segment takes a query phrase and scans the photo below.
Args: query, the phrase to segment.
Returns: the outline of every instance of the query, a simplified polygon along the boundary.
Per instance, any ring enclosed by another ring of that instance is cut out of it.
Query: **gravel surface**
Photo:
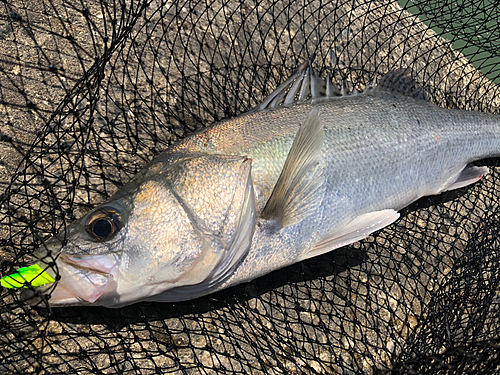
[[[0,5],[0,185],[4,190],[12,180],[12,189],[2,207],[1,236],[11,244],[0,249],[1,258],[16,261],[33,248],[30,227],[43,236],[62,226],[61,211],[69,221],[113,193],[157,153],[194,130],[252,108],[290,74],[316,50],[318,68],[331,72],[336,81],[360,88],[387,71],[399,67],[410,67],[432,101],[441,106],[480,110],[499,109],[497,87],[485,78],[443,39],[392,1],[283,3],[251,2],[178,3],[153,1],[144,9],[118,11],[95,3],[48,1],[17,1]],[[204,298],[177,304],[142,303],[116,310],[97,308],[33,309],[18,301],[17,295],[3,290],[0,311],[5,334],[0,337],[0,372],[13,373],[197,373],[376,373],[425,351],[436,355],[473,338],[490,338],[498,329],[498,296],[494,299],[498,276],[493,264],[498,260],[495,213],[498,209],[499,171],[495,161],[487,161],[493,173],[472,187],[421,200],[408,208],[394,225],[356,244],[273,273],[255,281]],[[333,70],[326,59],[332,47],[337,55],[337,66]],[[26,224],[24,218],[44,214],[36,223]],[[488,312],[478,327],[479,307]],[[497,302],[478,306],[478,299]],[[12,235],[19,230],[27,235]]]

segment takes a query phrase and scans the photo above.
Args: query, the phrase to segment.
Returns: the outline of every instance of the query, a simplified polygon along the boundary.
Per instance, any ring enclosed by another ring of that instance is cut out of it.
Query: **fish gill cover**
[[[320,1],[128,1],[18,0],[0,3],[0,162],[2,191],[0,215],[0,272],[3,276],[29,264],[31,253],[48,237],[64,230],[64,226],[110,196],[158,153],[195,130],[253,108],[315,52],[315,67],[351,88],[360,89],[390,70],[408,67],[431,101],[443,107],[499,113],[499,81],[500,10],[494,1]],[[0,304],[0,373],[38,374],[75,373],[111,373],[134,374],[161,373],[251,373],[428,374],[497,373],[500,369],[500,317],[499,160],[486,160],[492,172],[478,184],[435,197],[424,198],[404,210],[398,222],[363,241],[283,269],[249,283],[191,301],[176,303],[139,303],[119,309],[77,307],[48,310],[40,306],[32,308],[19,299],[19,290],[2,288]],[[337,58],[333,67],[328,58],[331,50]]]

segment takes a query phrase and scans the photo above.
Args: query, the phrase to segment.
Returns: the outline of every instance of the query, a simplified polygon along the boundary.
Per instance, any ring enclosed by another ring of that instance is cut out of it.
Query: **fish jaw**
[[[153,283],[149,285],[143,285],[141,281],[133,282],[124,277],[119,265],[127,262],[123,259],[123,254],[74,256],[62,253],[56,261],[58,274],[60,278],[55,287],[50,293],[48,304],[52,307],[85,306],[101,306],[113,308],[118,308],[136,301],[139,295],[143,297],[160,293],[165,288],[164,284]],[[33,304],[38,303],[40,299],[34,299],[29,303]]]
[[[116,291],[118,285],[117,280],[120,276],[114,260],[110,255],[91,256],[72,256],[62,253],[59,257],[56,262],[60,279],[50,295],[49,304],[54,307],[76,305],[93,304],[102,297],[113,295]]]

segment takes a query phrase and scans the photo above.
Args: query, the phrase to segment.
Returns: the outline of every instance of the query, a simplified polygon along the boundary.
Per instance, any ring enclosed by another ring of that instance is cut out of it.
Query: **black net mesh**
[[[362,88],[376,76],[401,67],[409,67],[432,101],[443,107],[499,112],[498,87],[494,82],[500,80],[500,9],[493,0],[391,1],[348,0],[328,1],[161,1],[3,0],[0,4],[0,180],[2,192],[0,214],[0,274],[7,274],[30,261],[30,255],[46,237],[65,230],[64,226],[113,193],[159,152],[201,127],[241,113],[256,105],[316,51],[315,66],[324,72],[329,69],[336,81]],[[89,307],[53,309],[31,308],[19,299],[18,291],[3,288],[0,303],[0,373],[112,373],[135,374],[160,373],[335,373],[346,374],[399,373],[493,374],[500,371],[500,264],[499,211],[500,161],[486,160],[492,172],[479,183],[468,188],[421,200],[406,209],[397,223],[361,242],[272,273],[255,281],[191,301],[172,304],[140,303],[119,309]],[[327,57],[331,49],[338,58],[333,69]]]

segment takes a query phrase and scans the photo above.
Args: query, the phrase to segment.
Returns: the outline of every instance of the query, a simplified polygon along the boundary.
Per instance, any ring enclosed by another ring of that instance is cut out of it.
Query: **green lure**
[[[3,276],[0,280],[1,286],[5,288],[27,288],[28,282],[33,287],[41,286],[47,284],[54,283],[55,279],[51,276],[43,269],[39,265],[35,264],[30,266],[26,267],[19,268],[16,272],[10,275]]]

